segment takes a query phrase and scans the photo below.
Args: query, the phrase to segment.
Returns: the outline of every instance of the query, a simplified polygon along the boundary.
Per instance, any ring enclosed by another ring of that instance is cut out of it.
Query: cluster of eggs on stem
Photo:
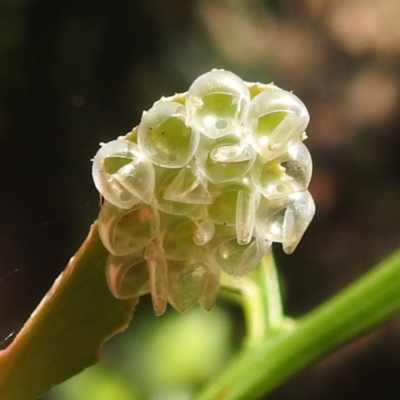
[[[162,99],[143,115],[139,126],[125,137],[102,145],[93,161],[93,178],[97,188],[105,200],[101,208],[98,223],[101,239],[110,253],[106,270],[108,284],[113,294],[120,299],[134,297],[150,292],[156,314],[163,314],[168,303],[182,312],[197,302],[206,309],[210,309],[218,294],[220,270],[239,278],[255,267],[270,249],[272,242],[281,242],[286,253],[293,252],[313,217],[315,210],[313,199],[307,189],[311,178],[312,164],[310,153],[303,142],[309,117],[306,107],[295,95],[272,84],[267,85],[246,83],[233,73],[222,70],[212,70],[196,79],[186,93]]]

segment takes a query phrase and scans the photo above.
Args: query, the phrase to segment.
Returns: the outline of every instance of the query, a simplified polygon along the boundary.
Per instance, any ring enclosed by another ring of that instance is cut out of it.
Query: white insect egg
[[[105,201],[101,209],[99,217],[99,232],[103,243],[110,253],[119,256],[123,256],[131,254],[141,249],[154,239],[159,234],[160,219],[159,214],[153,205],[149,205],[144,203],[138,203],[128,210],[119,208],[106,201]]]
[[[216,139],[212,139],[204,136],[201,138],[198,150],[196,154],[196,163],[200,173],[209,181],[216,184],[235,181],[246,174],[251,168],[256,156],[256,153],[244,138],[233,134],[230,134]]]
[[[250,130],[249,140],[257,153],[265,159],[270,160],[278,156],[284,152],[287,145],[300,140],[301,135],[305,130],[309,122],[309,115],[305,106],[301,100],[292,93],[276,88],[271,88],[260,93],[253,98],[250,104],[248,113],[246,117],[246,123]]]
[[[140,201],[150,202],[153,196],[155,177],[154,166],[144,156],[140,151],[136,143],[126,140],[114,140],[102,146],[94,158],[92,172],[94,182],[97,189],[104,198],[115,206],[125,209],[129,209]]]
[[[143,251],[139,251],[125,256],[117,256],[110,254],[106,266],[107,283],[112,293],[117,299],[124,299],[135,298],[150,292],[149,276],[149,272],[143,255]]]
[[[180,168],[185,166],[192,158],[197,148],[199,140],[199,132],[186,124],[186,115],[185,108],[182,104],[168,100],[156,103],[142,118],[138,132],[138,142],[140,150],[147,157],[156,165],[167,168]]]
[[[216,298],[216,293],[213,289],[219,287],[219,270],[210,266],[207,262],[195,259],[188,262],[169,262],[169,279],[168,283],[170,288],[168,298],[171,305],[179,311],[184,311],[198,302],[206,309],[210,309]]]
[[[242,122],[246,114],[250,99],[250,94],[247,86],[238,76],[230,72],[222,70],[212,70],[212,71],[202,75],[193,82],[188,91],[186,101],[186,107],[188,118],[188,122],[196,129],[205,135],[213,139],[232,133]]]
[[[315,204],[311,195],[308,191],[294,192],[288,196],[270,200],[263,197],[257,210],[255,220],[255,227],[258,235],[266,239],[276,242],[281,242],[286,253],[291,254],[296,248],[315,213]]]
[[[224,271],[229,274],[237,278],[241,277],[253,269],[270,250],[271,242],[262,238],[257,237],[253,237],[251,241],[247,244],[243,245],[239,245],[235,236],[231,236],[223,239],[224,240],[216,240],[208,245],[208,248],[210,259]]]
[[[259,192],[268,199],[272,199],[286,196],[292,193],[299,192],[306,190],[310,182],[312,173],[312,161],[311,156],[306,146],[302,142],[298,141],[286,147],[285,153],[278,157],[269,161],[265,161],[262,157],[258,157],[251,170],[251,177],[254,185]]]

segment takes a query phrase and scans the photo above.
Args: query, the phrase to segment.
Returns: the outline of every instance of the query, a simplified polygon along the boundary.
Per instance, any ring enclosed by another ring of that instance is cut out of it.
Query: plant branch
[[[137,299],[122,301],[114,299],[107,287],[104,268],[108,253],[101,243],[97,230],[97,225],[93,224],[88,236],[84,243],[26,323],[11,345],[0,353],[0,400],[32,400],[49,390],[55,385],[71,377],[99,360],[99,352],[104,342],[118,332],[124,330],[129,324]]]
[[[273,335],[281,329],[288,326],[287,319],[284,319],[279,283],[279,279],[272,254],[267,254],[255,269],[245,276],[240,279],[236,279],[229,275],[225,274],[222,275],[222,289],[224,293],[240,302],[242,307],[247,327],[246,332],[246,345],[253,345],[265,340],[265,338]]]
[[[282,332],[255,346],[245,346],[239,354],[233,359],[224,372],[199,395],[195,400],[213,400],[222,399],[226,400],[253,399],[271,391],[289,377],[307,365],[320,358],[330,351],[394,316],[400,312],[400,250],[380,264],[370,272],[343,291],[298,321],[297,325],[293,329]]]
[[[280,289],[279,278],[274,260],[271,252],[268,255],[264,257],[261,263],[254,272],[258,274],[257,281],[259,284],[265,311],[267,313],[266,326],[266,330],[265,334],[269,335],[273,334],[282,327],[284,316]]]

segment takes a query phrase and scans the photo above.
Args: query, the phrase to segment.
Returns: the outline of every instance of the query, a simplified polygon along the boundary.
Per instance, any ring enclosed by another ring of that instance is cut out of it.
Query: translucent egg
[[[207,189],[207,180],[197,172],[196,164],[192,163],[182,168],[169,185],[164,194],[164,199],[176,202],[192,204],[209,204],[213,201]]]
[[[214,223],[225,226],[233,226],[236,230],[238,244],[247,244],[250,242],[253,232],[255,220],[255,212],[259,202],[260,196],[249,183],[249,178],[245,178],[241,181],[220,185],[211,185],[210,190],[213,197],[213,203],[208,206],[208,216]]]
[[[256,156],[255,152],[245,139],[243,135],[239,134],[229,134],[221,138],[211,139],[204,137],[201,138],[196,156],[196,163],[201,174],[205,176],[210,181],[216,184],[234,181],[245,175],[251,168]]]
[[[264,158],[268,161],[282,154],[286,149],[287,145],[298,140],[306,128],[309,122],[309,115],[305,106],[301,100],[292,93],[276,88],[271,88],[255,96],[251,101],[245,123],[250,129],[249,139],[254,149]]]
[[[296,248],[315,213],[315,204],[311,195],[308,191],[294,193],[286,197],[270,200],[262,198],[256,213],[255,225],[257,234],[266,239],[276,242],[282,242],[285,253],[291,254]]]
[[[197,148],[199,140],[199,133],[186,124],[186,114],[184,106],[179,103],[171,101],[160,101],[153,106],[148,112],[144,113],[138,129],[138,142],[140,151],[156,165],[167,168],[179,168],[185,166],[192,158]]]
[[[170,261],[168,265],[168,299],[170,304],[177,310],[182,312],[187,310],[200,300],[207,289],[211,272],[207,264],[201,261],[194,260],[189,262],[184,262]]]
[[[209,263],[206,263],[209,271],[207,283],[205,289],[201,295],[199,299],[199,303],[206,311],[210,311],[217,298],[220,286],[220,271],[217,265]],[[200,263],[204,263],[206,262],[201,260],[197,260],[193,262]]]
[[[193,238],[198,229],[196,223],[189,218],[178,216],[169,216],[165,226],[165,234],[163,240],[163,247],[167,260],[182,261],[196,259],[200,253],[201,247],[194,243]]]
[[[110,203],[104,202],[101,209],[99,217],[99,232],[103,243],[108,250],[113,254],[117,256],[123,256],[131,254],[141,249],[158,235],[159,231],[159,213],[153,206],[142,203],[134,205],[131,209],[127,210],[116,207]]]
[[[211,241],[208,247],[208,255],[211,263],[214,263],[227,273],[237,278],[241,277],[256,267],[262,259],[271,249],[271,242],[263,238],[253,237],[248,245],[239,245],[235,236],[220,240]]]
[[[107,282],[111,292],[117,299],[127,299],[141,296],[150,292],[149,274],[145,259],[143,257],[143,250],[129,255],[121,257],[110,255],[107,261],[106,268],[106,272]]]
[[[270,161],[264,162],[262,158],[258,157],[251,170],[251,174],[252,180],[256,188],[266,197],[270,199],[286,196],[292,193],[306,190],[310,181],[312,173],[312,163],[311,156],[307,148],[302,142],[298,141],[293,144],[288,146],[287,151],[277,158]]]
[[[240,190],[238,193],[236,205],[236,231],[237,241],[239,245],[245,245],[250,243],[253,233],[255,221],[255,215],[256,209],[258,205],[260,196],[256,191],[247,188],[244,190]]]
[[[247,111],[248,105],[250,101],[250,94],[248,89],[244,82],[236,75],[230,72],[222,70],[214,70],[204,74],[197,78],[189,88],[186,98],[186,107],[188,118],[188,122],[196,129],[205,135],[211,138],[217,138],[234,132],[236,128],[240,126]]]
[[[218,186],[212,186],[210,190],[213,197],[213,203],[208,206],[208,213],[210,220],[217,224],[225,226],[230,226],[234,227],[236,222],[236,209],[238,197],[238,192],[241,190],[246,190],[246,186],[239,184],[226,184],[222,189]]]
[[[184,202],[176,201],[169,200],[165,198],[165,194],[170,187],[176,187],[176,183],[172,185],[172,184],[181,172],[181,170],[177,169],[167,169],[159,167],[155,167],[156,175],[156,182],[154,194],[154,199],[156,207],[161,211],[168,214],[179,215],[192,215],[198,207],[198,205],[193,203]],[[179,176],[178,181],[182,180]]]
[[[135,143],[125,140],[114,140],[102,146],[94,158],[93,163],[92,173],[95,185],[98,190],[107,201],[116,206],[124,209],[128,209],[139,202],[150,202],[153,195],[155,180],[155,174],[153,165],[144,157]]]
[[[165,312],[167,304],[168,288],[168,266],[162,249],[159,245],[152,242],[145,249],[144,255],[149,272],[151,295],[154,311],[157,317]]]

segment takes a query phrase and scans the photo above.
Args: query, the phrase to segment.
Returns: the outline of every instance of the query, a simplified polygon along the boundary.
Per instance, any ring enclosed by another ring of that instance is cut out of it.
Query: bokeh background
[[[317,203],[317,215],[295,253],[288,258],[277,245],[274,249],[282,277],[287,314],[301,316],[349,284],[400,245],[400,2],[396,0],[148,0],[0,0],[0,341],[3,348],[7,346],[83,240],[99,209],[99,199],[91,181],[91,159],[102,141],[106,142],[126,133],[139,122],[141,112],[162,96],[185,91],[197,76],[213,68],[226,68],[248,81],[273,82],[301,97],[311,113],[307,144],[314,158],[314,174],[310,189]],[[189,399],[193,390],[216,373],[239,343],[244,331],[239,308],[222,299],[209,315],[195,308],[183,316],[171,311],[161,318],[154,317],[145,298],[130,329],[106,346],[104,362],[43,397],[47,400],[78,400]],[[398,399],[400,395],[400,321],[395,319],[301,372],[268,397],[273,400],[313,399]]]

